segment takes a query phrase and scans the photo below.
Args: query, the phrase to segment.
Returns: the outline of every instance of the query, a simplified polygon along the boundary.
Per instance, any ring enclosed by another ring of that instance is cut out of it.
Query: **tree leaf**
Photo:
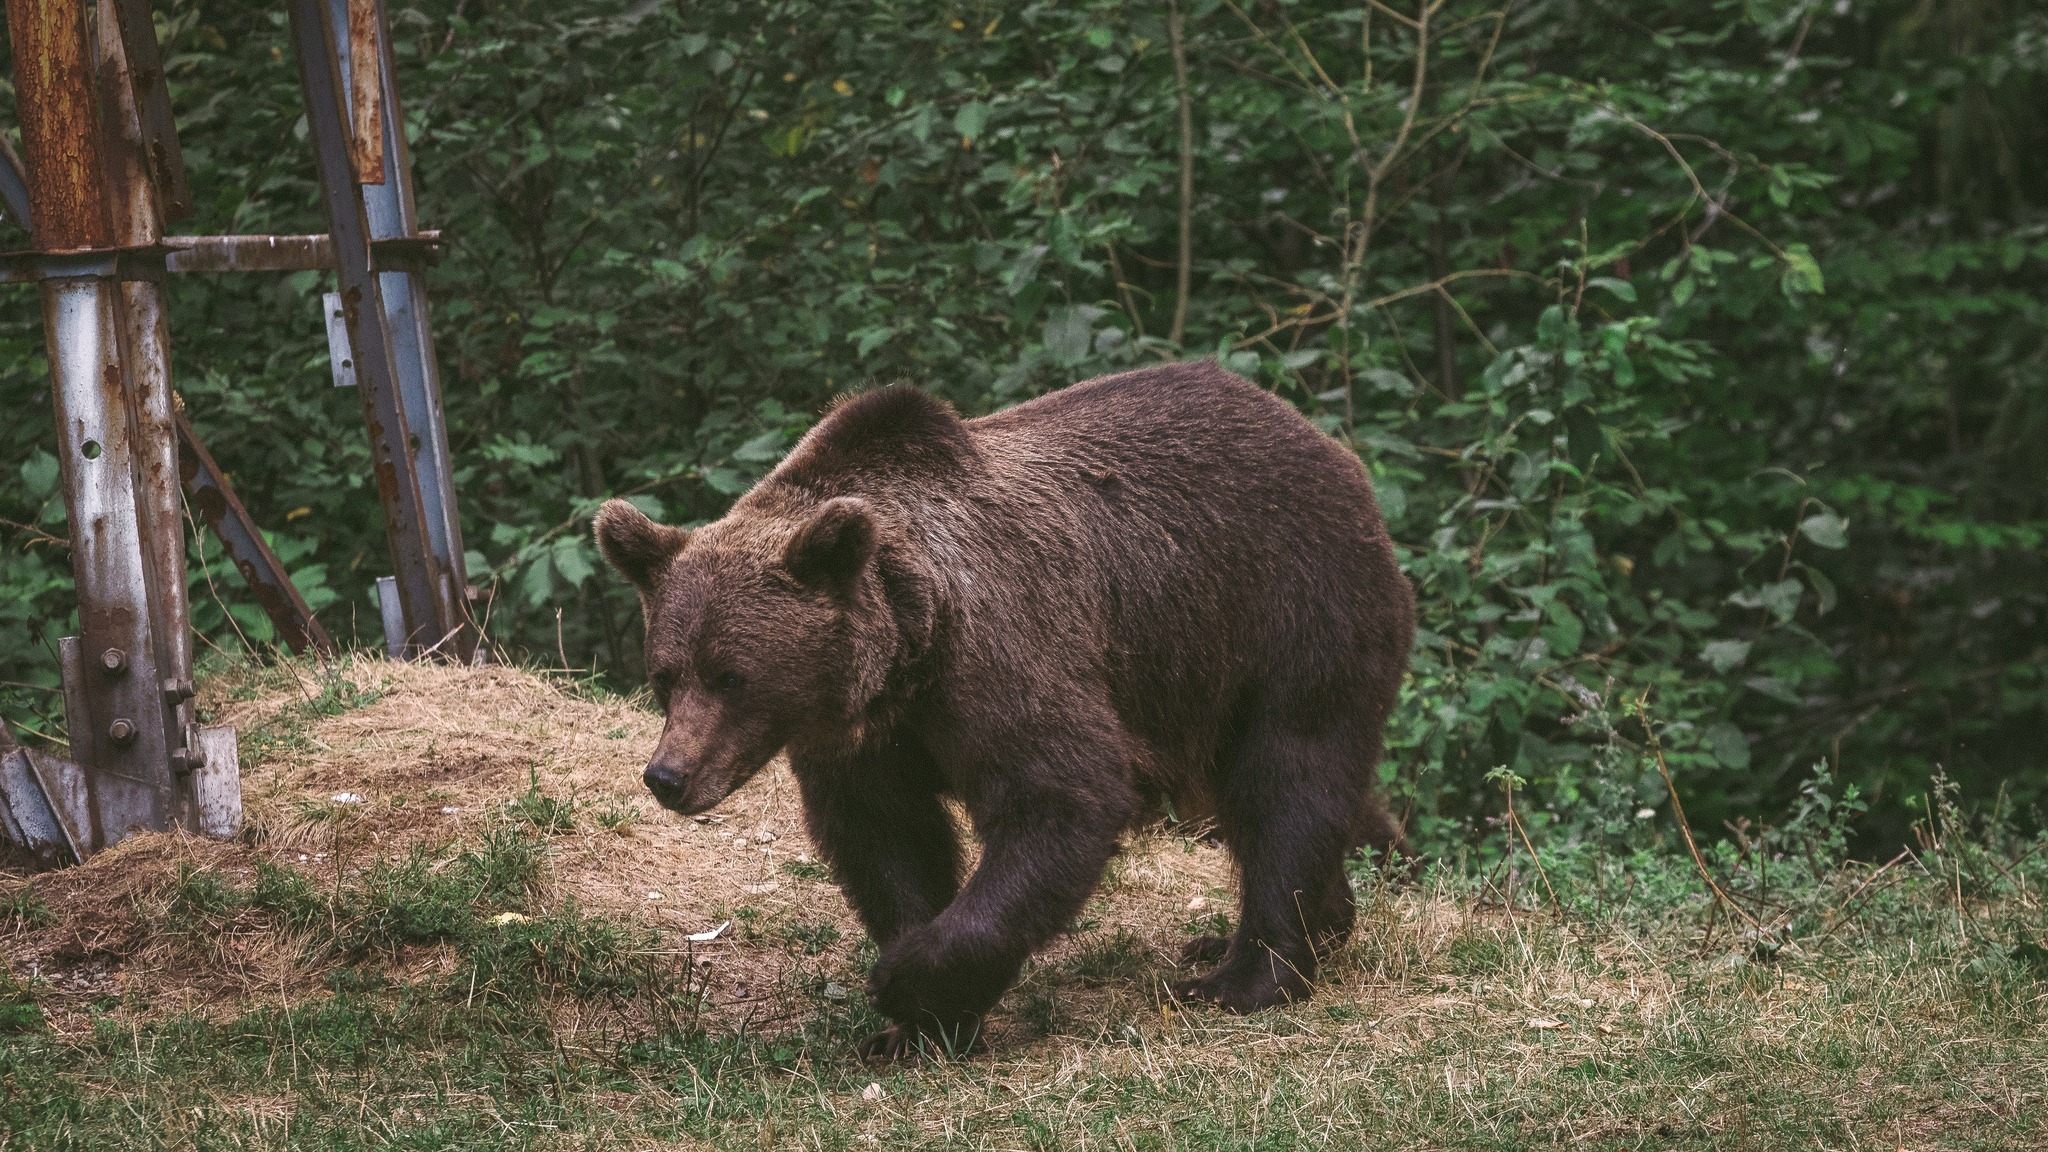
[[[550,598],[553,588],[549,556],[544,552],[531,562],[522,577],[520,584],[522,596],[529,607],[539,607]]]
[[[786,452],[786,434],[778,428],[749,439],[733,452],[732,458],[743,462],[760,463],[779,461]]]
[[[1581,404],[1565,409],[1564,422],[1566,426],[1568,450],[1573,464],[1583,473],[1591,469],[1595,457],[1604,446],[1604,437],[1598,417],[1588,406]]]
[[[20,473],[30,495],[37,500],[47,499],[54,490],[60,475],[60,468],[56,457],[38,447],[20,467]]]
[[[955,133],[961,137],[970,140],[980,136],[988,121],[990,109],[986,104],[976,101],[965,105],[956,112],[953,123]]]
[[[1806,573],[1807,580],[1816,593],[1818,600],[1818,614],[1824,616],[1834,609],[1838,602],[1838,593],[1831,579],[1818,569],[1810,565],[1802,563],[1797,566]]]
[[[1414,394],[1415,386],[1407,376],[1394,370],[1382,367],[1374,367],[1365,370],[1360,374],[1376,388],[1404,398]]]
[[[713,466],[702,469],[700,475],[706,485],[722,495],[737,496],[748,490],[750,484],[732,468]]]
[[[1829,549],[1842,549],[1848,545],[1848,523],[1846,519],[1831,513],[1823,512],[1805,518],[1799,525],[1800,533],[1808,540],[1817,546]]]
[[[551,563],[557,573],[572,588],[580,587],[595,571],[590,546],[580,534],[559,539],[552,550]]]
[[[1743,664],[1752,646],[1750,641],[1724,639],[1710,642],[1702,648],[1701,657],[1716,673],[1724,674]]]
[[[1637,291],[1629,281],[1610,277],[1598,277],[1588,281],[1589,286],[1597,287],[1607,290],[1623,301],[1632,303],[1638,300]]]
[[[1720,764],[1732,770],[1741,771],[1749,768],[1751,760],[1750,748],[1747,738],[1741,729],[1732,723],[1724,720],[1709,726],[1702,735],[1702,742]]]
[[[1788,622],[1795,616],[1804,588],[1803,584],[1794,576],[1768,584],[1758,590],[1758,599],[1762,607],[1772,613],[1780,623]]]
[[[1820,267],[1806,244],[1796,242],[1786,246],[1785,255],[1787,268],[1781,280],[1781,289],[1788,298],[1804,293],[1818,295],[1824,293],[1824,280]]]
[[[1085,359],[1091,350],[1093,339],[1093,321],[1105,314],[1104,309],[1091,305],[1073,305],[1054,309],[1043,326],[1043,342],[1047,355],[1062,366],[1073,366]]]

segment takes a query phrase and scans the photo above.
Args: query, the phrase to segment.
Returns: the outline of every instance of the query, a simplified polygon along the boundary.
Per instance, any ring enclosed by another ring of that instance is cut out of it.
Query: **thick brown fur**
[[[1183,817],[1210,816],[1236,859],[1242,887],[1240,922],[1230,940],[1196,942],[1189,955],[1217,966],[1177,992],[1244,1012],[1307,995],[1320,952],[1350,933],[1354,909],[1343,861],[1360,844],[1390,850],[1400,836],[1374,792],[1383,731],[1413,643],[1413,603],[1359,460],[1275,397],[1208,362],[1186,362],[1091,380],[991,416],[962,422],[945,404],[907,387],[867,393],[837,406],[728,516],[685,537],[615,500],[599,515],[598,540],[608,559],[639,586],[648,617],[647,667],[668,723],[645,777],[660,802],[682,813],[711,808],[786,747],[814,839],[880,949],[869,995],[895,1024],[871,1049],[891,1055],[927,1038],[954,1045],[969,1039],[1029,955],[1065,928],[1087,900],[1127,825],[1162,799]],[[942,796],[962,802],[984,850],[963,884],[961,851]]]

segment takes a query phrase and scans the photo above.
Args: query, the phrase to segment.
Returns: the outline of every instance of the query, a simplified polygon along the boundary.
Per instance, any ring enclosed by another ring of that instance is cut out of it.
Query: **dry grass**
[[[293,666],[235,673],[208,685],[205,706],[243,731],[249,835],[234,845],[145,836],[71,870],[9,881],[20,914],[0,922],[0,953],[17,982],[30,978],[45,1024],[0,1043],[0,1117],[95,1146],[726,1147],[1197,1148],[1412,1147],[2048,1148],[2044,983],[1987,968],[1978,925],[2042,915],[2034,897],[1915,912],[1914,924],[1867,924],[1767,965],[1701,942],[1698,916],[1592,926],[1483,903],[1452,882],[1366,890],[1359,932],[1309,1004],[1241,1019],[1178,1007],[1159,992],[1181,941],[1232,911],[1227,862],[1218,848],[1167,833],[1134,836],[1076,930],[1033,964],[993,1021],[993,1054],[963,1063],[868,1069],[852,1059],[848,1039],[875,1022],[859,1004],[863,938],[840,897],[811,861],[791,779],[775,766],[701,823],[655,811],[637,781],[660,721],[644,709],[511,668],[452,669],[357,658],[324,670]],[[527,905],[536,917],[568,908],[626,928],[641,981],[630,995],[547,994],[486,1007],[449,984],[474,958],[447,941],[352,955],[319,949],[322,927],[236,909],[195,918],[195,874],[246,890],[264,863],[296,869],[317,892],[338,892],[417,850],[440,867],[509,822],[545,840],[550,861]],[[683,938],[729,920],[734,926],[709,945]]]

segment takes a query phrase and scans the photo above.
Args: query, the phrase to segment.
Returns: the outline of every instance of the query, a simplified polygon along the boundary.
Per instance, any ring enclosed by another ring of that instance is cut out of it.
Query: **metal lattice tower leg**
[[[180,479],[292,649],[332,651],[332,645],[188,422],[171,387],[165,273],[334,268],[339,284],[328,325],[337,381],[359,387],[396,575],[383,579],[387,642],[394,655],[472,660],[478,654],[423,280],[439,235],[418,229],[383,0],[290,0],[291,27],[331,232],[317,236],[166,237],[164,225],[192,211],[148,0],[7,0],[26,165],[0,140],[0,217],[30,227],[34,250],[0,254],[0,281],[40,284],[82,628],[59,644],[71,746],[68,760],[17,745],[0,723],[0,834],[53,858],[80,859],[140,828],[232,833],[240,823],[234,732],[193,724],[192,640],[186,591]]]

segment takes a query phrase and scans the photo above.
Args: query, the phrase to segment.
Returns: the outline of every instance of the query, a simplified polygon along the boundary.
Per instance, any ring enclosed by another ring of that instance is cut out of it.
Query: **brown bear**
[[[813,840],[880,950],[868,992],[893,1026],[865,1042],[868,1056],[967,1044],[1028,957],[1074,921],[1133,820],[1162,803],[1183,818],[1210,817],[1238,867],[1242,906],[1234,935],[1190,944],[1187,960],[1218,964],[1174,993],[1245,1012],[1307,996],[1320,953],[1349,934],[1355,912],[1344,861],[1361,843],[1386,851],[1400,835],[1375,793],[1382,734],[1413,644],[1413,603],[1359,459],[1281,400],[1209,362],[1186,362],[1100,377],[971,421],[912,387],[883,388],[841,402],[723,519],[693,531],[656,524],[626,501],[608,501],[595,520],[600,551],[639,591],[646,618],[646,668],[667,724],[643,780],[662,805],[683,814],[711,809],[786,749]],[[948,797],[964,806],[983,853],[966,881]]]

